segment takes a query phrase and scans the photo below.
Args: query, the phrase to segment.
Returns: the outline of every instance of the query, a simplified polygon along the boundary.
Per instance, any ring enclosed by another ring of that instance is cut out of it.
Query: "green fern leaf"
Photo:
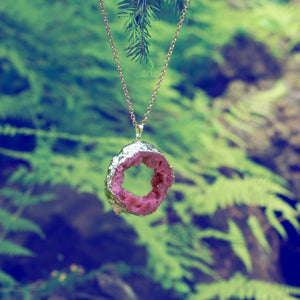
[[[238,273],[231,278],[227,281],[224,280],[215,282],[211,284],[199,284],[196,288],[197,293],[188,298],[191,300],[210,300],[218,298],[218,299],[223,300],[239,299],[242,300],[268,300],[272,299],[289,300],[294,300],[299,299],[291,295],[300,295],[300,288],[292,287],[270,282],[266,282],[258,280],[250,280]]]
[[[236,223],[231,220],[229,222],[229,231],[228,233],[224,233],[224,232],[212,229],[204,230],[200,231],[197,235],[198,238],[202,239],[207,238],[211,238],[223,240],[229,242],[234,253],[241,259],[249,273],[252,269],[251,257],[245,240],[244,235],[236,224]]]
[[[17,281],[10,275],[0,269],[0,284],[6,286],[4,285],[9,285],[11,286],[17,284]]]
[[[283,216],[286,220],[290,222],[290,224],[294,227],[298,234],[300,233],[300,226],[299,222],[295,216],[298,216],[298,212],[297,214],[294,210],[286,210],[288,211],[283,211]]]
[[[8,232],[12,232],[27,231],[34,232],[44,238],[46,236],[45,235],[41,229],[37,224],[33,222],[9,213],[7,211],[0,209],[0,223],[3,228]]]
[[[229,223],[229,233],[228,233],[232,249],[236,255],[240,258],[246,267],[247,271],[251,273],[252,267],[251,257],[245,240],[244,235],[234,221],[230,220]]]
[[[32,299],[32,295],[28,287],[26,285],[23,289],[22,287],[22,293],[21,291],[22,295],[22,300],[30,300]]]
[[[228,237],[228,234],[224,233],[224,232],[212,229],[206,229],[208,230],[203,230],[201,231],[197,234],[198,238],[202,239],[205,238],[212,238],[219,239],[227,241],[231,238]]]
[[[224,209],[229,206],[238,205],[243,205],[256,206],[266,208],[266,215],[270,223],[279,233],[283,238],[287,238],[287,236],[282,225],[278,221],[275,212],[281,213],[286,220],[290,222],[297,231],[300,232],[300,224],[296,217],[300,213],[277,195],[279,194],[291,197],[291,193],[279,184],[267,179],[246,177],[242,179],[241,178],[229,179],[223,177],[219,177],[214,184],[207,187],[203,198],[206,200],[195,210],[200,214],[213,214],[219,208]]]
[[[9,188],[4,188],[0,190],[0,195],[2,195],[7,198],[12,199],[13,203],[18,206],[32,206],[38,204],[38,203],[47,202],[51,201],[55,199],[55,195],[53,194],[32,195],[29,195],[25,193],[15,189]]]
[[[213,214],[219,208],[223,209],[229,206],[238,205],[255,205],[261,207],[271,207],[276,211],[284,211],[290,214],[297,211],[278,197],[275,194],[280,194],[288,196],[291,196],[291,193],[283,187],[278,184],[267,179],[246,177],[242,179],[240,178],[230,179],[223,177],[219,177],[214,184],[207,187],[204,195],[205,201],[203,201],[203,205],[200,207],[198,212],[204,214]]]
[[[273,227],[281,236],[284,240],[286,240],[288,239],[288,235],[287,235],[286,231],[283,226],[279,221],[273,209],[269,208],[267,208],[265,213],[267,218],[269,222]]]
[[[0,243],[0,255],[4,255],[15,256],[19,255],[22,256],[32,256],[34,255],[33,252],[25,248],[15,244],[9,241],[3,240],[1,240]]]
[[[269,254],[271,252],[271,248],[269,243],[262,228],[260,223],[256,217],[252,215],[248,218],[248,224],[253,234],[258,241],[264,248]]]

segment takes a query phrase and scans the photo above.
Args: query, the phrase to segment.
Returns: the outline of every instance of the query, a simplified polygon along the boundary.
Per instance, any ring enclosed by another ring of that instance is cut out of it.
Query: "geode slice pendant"
[[[112,206],[115,213],[119,214],[123,212],[138,215],[147,215],[153,213],[158,207],[166,195],[174,181],[174,177],[172,169],[163,155],[151,144],[138,140],[124,147],[118,155],[114,157],[109,167],[107,176],[105,182],[105,193]],[[122,185],[124,181],[124,172],[131,167],[140,165],[142,163],[154,170],[154,174],[151,180],[152,189],[146,196],[140,197],[133,195],[129,192],[123,189]]]

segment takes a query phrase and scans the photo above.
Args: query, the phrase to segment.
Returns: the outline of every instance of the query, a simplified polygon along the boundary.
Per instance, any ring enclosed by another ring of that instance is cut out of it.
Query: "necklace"
[[[122,148],[119,154],[113,158],[109,166],[105,182],[105,193],[115,213],[119,214],[123,212],[138,215],[147,215],[153,213],[158,207],[166,195],[174,181],[174,177],[172,169],[163,155],[152,144],[141,141],[141,136],[145,125],[148,119],[156,98],[170,60],[172,54],[190,2],[190,0],[186,0],[173,38],[164,64],[152,95],[142,122],[139,124],[137,123],[133,108],[124,77],[109,23],[103,2],[103,0],[98,0],[108,37],[112,50],[113,56],[128,107],[129,113],[136,132],[136,140],[132,143]],[[140,197],[133,195],[129,192],[123,189],[122,185],[124,181],[124,173],[128,168],[142,164],[154,170],[154,174],[151,180],[152,190],[146,196]]]

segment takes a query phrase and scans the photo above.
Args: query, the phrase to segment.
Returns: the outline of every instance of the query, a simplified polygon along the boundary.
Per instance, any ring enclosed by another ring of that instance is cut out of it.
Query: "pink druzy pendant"
[[[151,144],[138,140],[124,147],[118,155],[114,157],[109,167],[107,176],[105,182],[105,193],[110,202],[115,213],[119,214],[123,212],[139,215],[147,215],[153,213],[158,207],[166,195],[174,181],[174,177],[172,169],[163,155]],[[123,189],[122,185],[124,181],[124,172],[131,167],[140,165],[142,163],[154,170],[154,174],[151,180],[152,190],[146,195],[142,197],[138,197]]]

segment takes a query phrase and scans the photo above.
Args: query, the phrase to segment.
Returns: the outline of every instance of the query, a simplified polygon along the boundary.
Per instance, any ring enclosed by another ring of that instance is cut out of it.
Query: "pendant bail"
[[[136,140],[140,140],[141,138],[142,133],[143,131],[144,125],[138,125],[135,127],[136,133]]]

